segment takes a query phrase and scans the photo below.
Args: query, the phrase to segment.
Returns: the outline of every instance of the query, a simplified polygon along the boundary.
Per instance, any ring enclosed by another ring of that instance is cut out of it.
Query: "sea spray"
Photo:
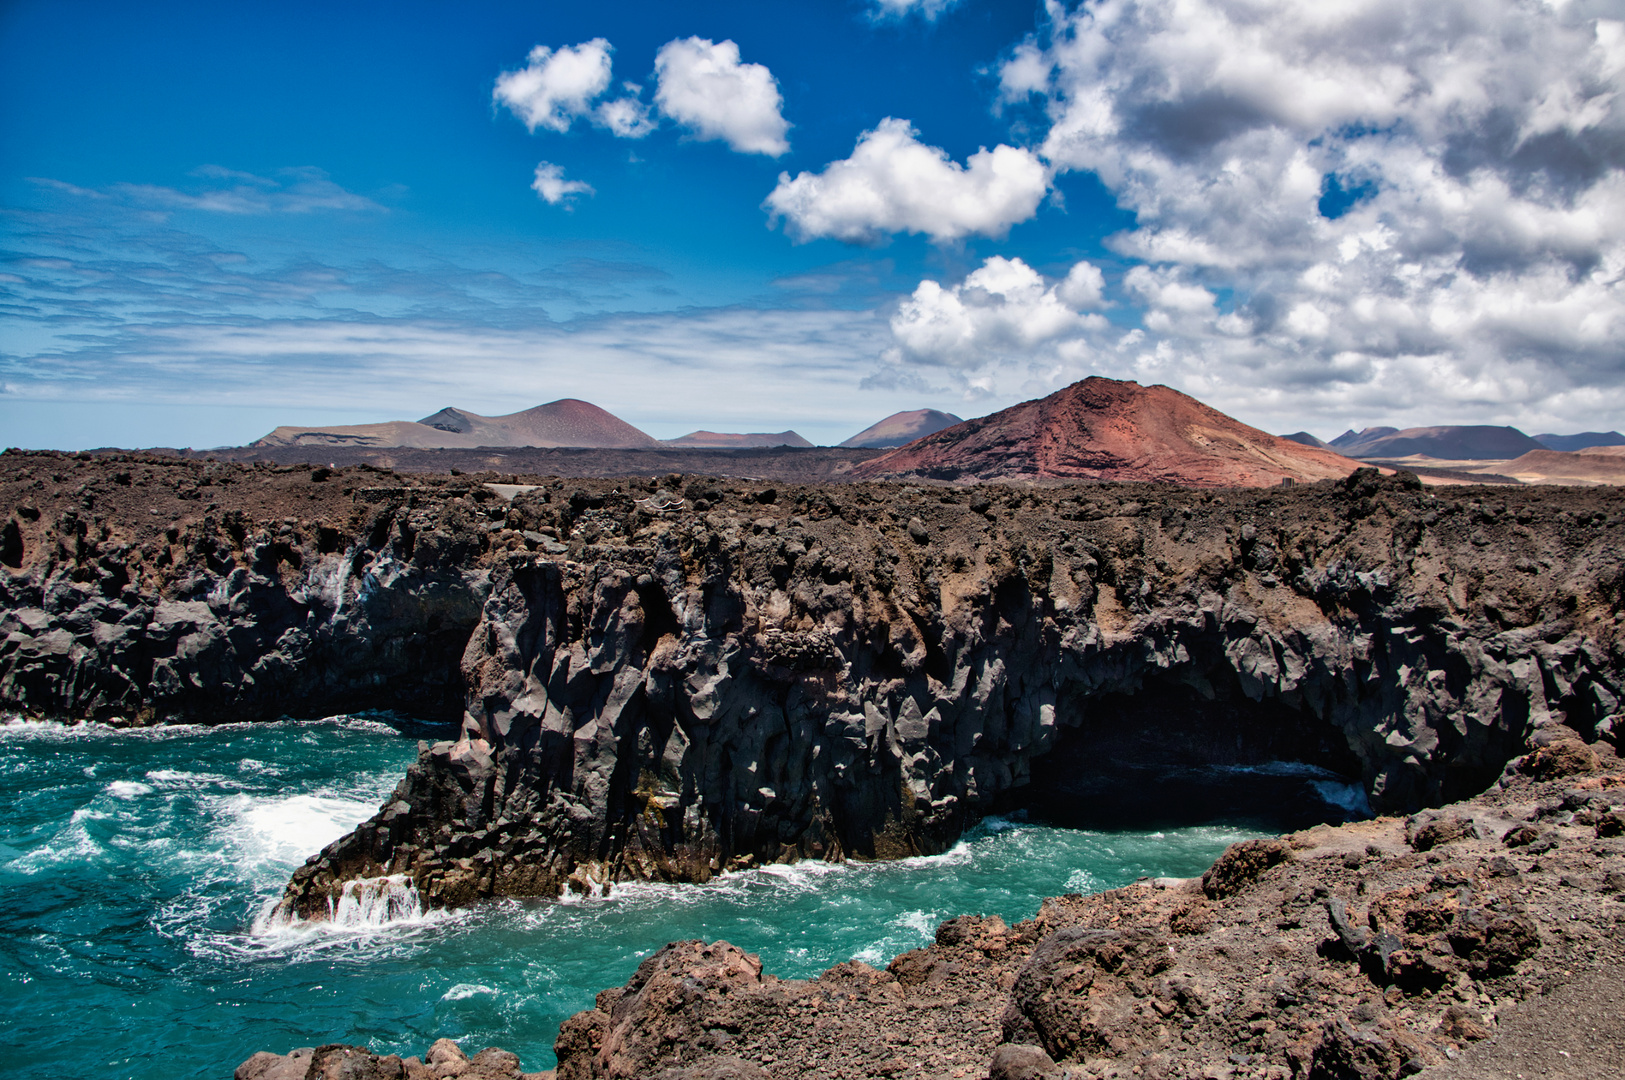
[[[421,920],[424,913],[420,895],[406,874],[353,880],[347,882],[336,905],[330,901],[330,920],[335,926],[345,928],[373,928],[396,922]]]

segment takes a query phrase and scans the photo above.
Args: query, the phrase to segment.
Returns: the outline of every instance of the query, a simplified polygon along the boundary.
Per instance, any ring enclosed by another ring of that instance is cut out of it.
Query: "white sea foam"
[[[309,794],[280,797],[240,794],[225,800],[227,838],[244,861],[256,864],[296,865],[341,837],[377,812],[378,801]]]
[[[495,996],[499,994],[499,989],[481,984],[459,983],[450,988],[442,995],[441,1000],[449,1002],[460,1001],[483,995]]]
[[[891,925],[923,935],[933,934],[937,925],[942,920],[935,915],[921,910],[913,910],[900,914],[891,920]]]
[[[1100,885],[1095,875],[1085,869],[1072,870],[1066,880],[1066,887],[1069,891],[1086,894],[1099,891]]]
[[[1326,803],[1341,808],[1356,817],[1370,817],[1372,813],[1364,786],[1357,782],[1343,782],[1335,780],[1316,780],[1311,783],[1319,795]]]
[[[233,788],[241,788],[240,782],[220,774],[170,769],[148,770],[145,775],[147,779],[174,787],[189,788],[216,787],[225,786]]]
[[[346,882],[336,905],[330,900],[330,922],[336,927],[350,929],[380,927],[391,923],[421,921],[424,914],[421,897],[406,874],[354,880]]]
[[[120,799],[133,799],[142,795],[151,794],[155,789],[150,785],[136,781],[114,781],[108,785],[107,792]]]

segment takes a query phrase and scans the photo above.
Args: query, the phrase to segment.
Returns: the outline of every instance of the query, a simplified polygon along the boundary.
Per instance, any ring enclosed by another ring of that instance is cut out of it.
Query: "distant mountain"
[[[1511,459],[1533,450],[1544,449],[1538,442],[1516,428],[1478,425],[1422,427],[1401,430],[1388,427],[1372,427],[1357,433],[1350,431],[1331,441],[1330,446],[1337,451],[1353,458],[1394,458],[1421,456],[1451,460]]]
[[[1302,445],[1320,448],[1329,448],[1330,444],[1305,431],[1301,431],[1279,437]]]
[[[1562,435],[1547,433],[1534,436],[1534,440],[1549,450],[1571,452],[1597,447],[1618,446],[1625,445],[1625,436],[1615,430],[1608,432],[1590,432],[1568,435]]]
[[[854,479],[920,477],[946,480],[1065,479],[1112,481],[1158,481],[1197,487],[1272,486],[1284,480],[1309,481],[1346,476],[1360,464],[1329,450],[1306,446],[1257,430],[1169,387],[1091,377],[1048,396],[944,429],[854,467]]]
[[[842,448],[890,448],[904,445],[916,439],[963,422],[959,416],[931,409],[896,412],[839,444]]]
[[[661,441],[663,446],[692,449],[790,446],[800,448],[813,447],[812,443],[792,430],[776,433],[723,433],[699,430],[678,438]]]
[[[1625,485],[1625,454],[1585,453],[1537,449],[1504,464],[1493,467],[1495,471],[1525,482],[1588,485]]]
[[[660,446],[656,439],[593,404],[575,399],[564,399],[495,418],[448,407],[415,422],[395,421],[373,424],[316,427],[282,426],[250,445],[267,447],[286,446],[338,446],[434,448],[513,447],[566,447],[639,448]]]
[[[1330,441],[1328,445],[1340,451],[1344,450],[1363,441],[1373,440],[1398,434],[1400,429],[1389,427],[1369,427],[1359,432],[1350,429]]]

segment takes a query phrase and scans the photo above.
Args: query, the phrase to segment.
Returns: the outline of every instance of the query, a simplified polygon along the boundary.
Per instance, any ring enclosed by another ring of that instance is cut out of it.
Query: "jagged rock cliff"
[[[6,452],[0,464],[0,622],[0,709],[43,717],[118,723],[221,722],[329,714],[350,709],[397,708],[425,718],[455,719],[464,696],[456,661],[481,610],[489,573],[478,563],[486,540],[472,525],[479,514],[468,483],[403,486],[398,478],[366,469],[259,468],[153,459]]]
[[[557,558],[515,553],[493,562],[486,607],[461,663],[469,693],[462,740],[427,747],[381,815],[301,868],[290,885],[284,910],[319,918],[344,881],[407,874],[432,903],[457,906],[487,895],[547,895],[628,878],[703,880],[718,869],[774,860],[938,852],[988,809],[1054,794],[1106,762],[1307,762],[1360,778],[1378,810],[1435,805],[1482,790],[1543,726],[1563,723],[1590,739],[1613,739],[1621,698],[1619,506],[1616,496],[1576,505],[1528,492],[1431,495],[1406,478],[1384,481],[1367,472],[1348,482],[1307,489],[1215,494],[1149,487],[972,491],[932,489],[765,490],[692,482],[680,511],[673,491],[640,505],[631,492],[544,491],[518,497],[510,512],[569,537],[573,550]]]
[[[1112,761],[1164,764],[1302,760],[1361,780],[1377,810],[1437,804],[1482,790],[1541,728],[1561,723],[1589,740],[1614,740],[1625,678],[1620,619],[1625,501],[1616,491],[1424,489],[1365,471],[1345,481],[1285,489],[1197,491],[1148,484],[1029,488],[782,487],[699,478],[612,482],[551,480],[514,493],[464,477],[414,482],[357,470],[296,469],[5,454],[0,491],[12,510],[1,541],[0,704],[44,716],[218,721],[384,705],[462,718],[462,738],[427,747],[381,814],[297,871],[284,910],[320,918],[347,881],[405,874],[432,904],[593,888],[615,878],[703,879],[719,869],[766,860],[888,856],[940,850],[988,809],[1040,799],[1064,812],[1070,784]]]

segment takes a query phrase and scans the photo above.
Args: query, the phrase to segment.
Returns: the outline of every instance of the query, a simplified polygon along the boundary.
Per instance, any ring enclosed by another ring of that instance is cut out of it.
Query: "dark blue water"
[[[761,955],[768,972],[805,978],[853,956],[878,965],[928,941],[939,921],[960,913],[997,914],[1012,922],[1033,915],[1044,896],[1114,887],[1144,875],[1199,874],[1228,843],[1256,833],[1224,825],[1151,832],[1079,832],[1004,820],[989,821],[946,855],[881,864],[806,864],[727,875],[705,886],[624,885],[608,899],[494,904],[469,912],[373,927],[255,928],[295,865],[375,811],[415,755],[415,732],[377,718],[349,717],[316,722],[121,731],[12,722],[0,727],[0,1021],[9,1069],[23,1073],[48,1065],[63,1075],[148,1078],[224,1078],[253,1051],[341,1041],[420,1055],[434,1038],[450,1034],[471,1051],[496,1044],[520,1053],[526,1069],[550,1068],[557,1026],[605,987],[624,983],[641,958],[671,939],[723,938]]]

